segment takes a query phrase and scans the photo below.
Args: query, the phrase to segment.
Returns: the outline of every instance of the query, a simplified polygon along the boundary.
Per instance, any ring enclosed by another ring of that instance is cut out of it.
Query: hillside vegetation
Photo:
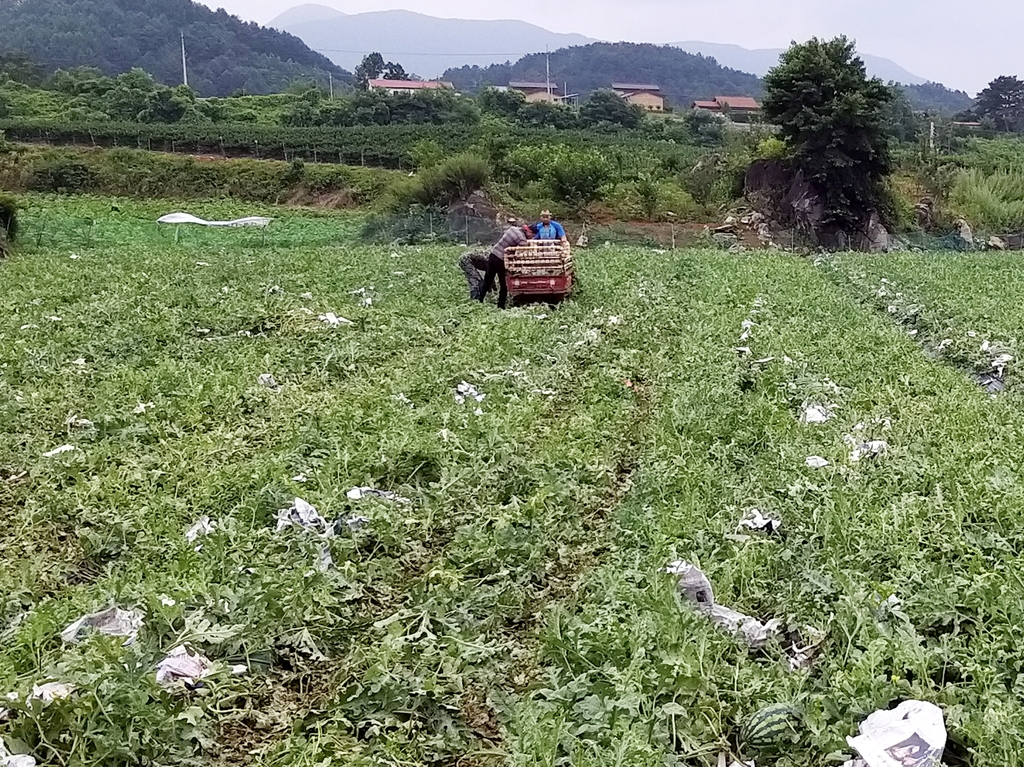
[[[344,79],[347,73],[291,35],[245,22],[221,10],[215,11],[190,0],[26,0],[3,3],[3,22],[0,26],[0,51],[22,51],[41,64],[45,74],[78,66],[97,67],[107,75],[116,75],[137,67],[152,73],[162,84],[177,85],[182,79],[180,34],[184,32],[188,55],[189,83],[201,96],[226,95],[240,90],[249,93],[269,93],[282,90],[298,78],[325,80],[329,71]]]
[[[550,55],[552,80],[557,84],[568,83],[571,90],[585,96],[595,90],[607,88],[614,82],[655,84],[660,86],[673,106],[689,106],[692,101],[717,95],[758,96],[762,93],[761,82],[756,76],[722,67],[713,59],[687,53],[675,47],[627,43],[596,43],[554,51]],[[462,89],[476,90],[488,85],[507,85],[509,81],[545,81],[545,53],[527,55],[514,64],[504,64],[485,67],[471,66],[448,70],[442,77]]]

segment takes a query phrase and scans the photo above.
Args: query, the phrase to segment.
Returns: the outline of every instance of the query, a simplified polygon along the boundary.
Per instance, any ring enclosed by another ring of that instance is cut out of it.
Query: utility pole
[[[333,73],[329,73],[330,100],[333,101],[334,97],[333,84]]]
[[[546,87],[548,99],[549,103],[552,99],[552,92],[550,74],[550,57],[548,48],[546,46]]]
[[[183,30],[181,33],[181,45],[182,59],[183,81],[183,85],[188,86],[186,54],[185,44]]]
[[[930,121],[930,128],[929,145],[930,149],[934,154],[935,148],[935,134],[936,130],[934,121]]]

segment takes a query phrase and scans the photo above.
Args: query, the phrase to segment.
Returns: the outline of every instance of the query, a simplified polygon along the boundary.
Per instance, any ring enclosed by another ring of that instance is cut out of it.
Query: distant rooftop
[[[724,108],[744,110],[760,110],[761,106],[756,100],[750,97],[716,96],[715,101]]]
[[[517,90],[538,90],[547,91],[548,87],[548,83],[524,82],[520,81],[518,82],[509,82],[508,87]],[[557,93],[561,90],[554,82],[550,85],[552,93]]]
[[[436,81],[391,80],[383,79],[371,79],[368,83],[370,88],[389,89],[412,90],[428,90],[449,88],[453,87],[451,83]]]
[[[612,88],[617,91],[646,92],[651,92],[660,93],[661,89],[659,86],[651,84],[612,83]]]

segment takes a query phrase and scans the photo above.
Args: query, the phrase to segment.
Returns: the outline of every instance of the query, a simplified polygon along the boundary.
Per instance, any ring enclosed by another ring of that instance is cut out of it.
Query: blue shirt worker
[[[562,226],[559,222],[552,220],[550,211],[544,210],[541,214],[541,222],[535,225],[536,237],[539,240],[558,240],[562,242],[567,242],[566,234]]]

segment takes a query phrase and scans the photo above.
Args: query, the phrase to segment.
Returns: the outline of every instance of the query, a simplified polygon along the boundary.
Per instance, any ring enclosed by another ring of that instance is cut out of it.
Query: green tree
[[[991,119],[999,131],[1016,132],[1024,130],[1024,81],[1012,76],[1001,76],[992,81],[978,96],[975,111],[982,119]]]
[[[618,94],[610,90],[598,90],[593,93],[581,107],[580,112],[580,121],[585,127],[614,126],[631,129],[639,127],[644,119],[644,112],[640,107],[630,104]]]
[[[478,103],[483,113],[492,114],[509,119],[514,119],[526,103],[525,97],[520,91],[512,90],[500,90],[494,87],[485,87],[478,96]]]
[[[855,53],[854,44],[843,36],[830,41],[813,39],[806,43],[793,45],[765,78],[764,115],[777,125],[792,150],[795,164],[816,187],[825,203],[825,224],[843,228],[860,228],[870,213],[881,209],[884,197],[883,181],[894,167],[884,123],[884,113],[893,96],[892,92],[880,79],[867,77],[863,62]]]
[[[42,84],[44,79],[44,67],[35,61],[25,53],[18,52],[0,53],[0,83],[9,80],[31,86],[38,86]]]
[[[889,86],[892,92],[892,99],[883,110],[883,118],[886,131],[891,138],[900,143],[911,143],[917,141],[923,127],[921,117],[915,112],[910,100],[905,92],[896,84],[890,82]]]
[[[180,121],[191,111],[195,110],[196,101],[194,92],[187,86],[180,85],[172,89],[164,87],[158,89],[149,95],[146,107],[140,115],[140,121],[150,123],[175,123]]]
[[[536,102],[523,105],[517,115],[517,121],[528,127],[552,127],[560,129],[571,129],[579,127],[579,121],[576,114],[568,107],[548,102]]]
[[[148,107],[150,96],[157,91],[158,87],[153,77],[141,69],[134,68],[130,71],[120,75],[114,79],[112,88],[105,94],[103,102],[103,109],[113,120],[130,121],[136,121]]]
[[[383,74],[387,65],[382,56],[379,52],[373,52],[364,57],[362,61],[355,70],[354,75],[355,82],[358,87],[364,90],[368,88],[369,80],[379,79]]]
[[[384,79],[393,80],[407,81],[411,79],[401,64],[393,62],[387,62],[383,75]]]

